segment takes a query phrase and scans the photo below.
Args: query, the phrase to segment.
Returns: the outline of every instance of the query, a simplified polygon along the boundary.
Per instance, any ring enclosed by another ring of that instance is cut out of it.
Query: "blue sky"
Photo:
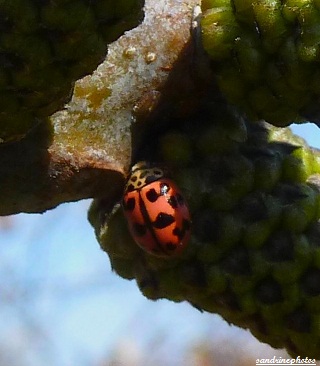
[[[91,227],[87,221],[87,210],[90,200],[76,203],[62,205],[41,215],[20,214],[12,218],[12,229],[0,230],[0,291],[1,307],[0,353],[5,360],[4,364],[13,365],[17,354],[20,359],[19,366],[58,366],[101,366],[104,357],[122,357],[121,366],[135,366],[140,363],[133,364],[135,351],[137,361],[146,356],[149,365],[155,365],[160,358],[167,357],[166,366],[187,364],[183,358],[187,347],[197,342],[205,340],[218,349],[224,344],[245,349],[257,355],[270,356],[276,354],[269,346],[261,345],[248,333],[236,327],[230,326],[217,315],[202,314],[187,304],[177,304],[164,300],[152,302],[144,298],[140,293],[134,281],[127,281],[111,272],[108,257],[100,249]],[[312,146],[319,146],[319,130],[312,125],[294,126],[293,130],[306,138]],[[124,355],[115,356],[120,349],[131,349],[130,360],[125,360]]]

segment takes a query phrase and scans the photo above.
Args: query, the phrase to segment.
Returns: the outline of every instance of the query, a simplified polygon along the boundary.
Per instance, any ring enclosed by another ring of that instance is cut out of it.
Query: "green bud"
[[[239,32],[238,24],[235,18],[231,7],[216,7],[205,12],[205,17],[203,17],[201,23],[203,35],[203,44],[208,53],[214,55],[216,60],[222,60],[230,56],[234,45],[235,40]]]
[[[288,29],[282,16],[281,11],[282,6],[280,1],[270,0],[264,0],[260,1],[253,1],[253,8],[255,20],[257,22],[262,39],[265,50],[269,53],[274,53],[280,47],[283,40],[287,35]]]

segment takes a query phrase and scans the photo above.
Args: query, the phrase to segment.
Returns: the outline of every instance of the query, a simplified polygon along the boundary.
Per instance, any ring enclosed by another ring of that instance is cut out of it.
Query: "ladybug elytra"
[[[138,245],[149,253],[160,256],[169,256],[180,253],[189,241],[191,221],[188,207],[179,189],[173,181],[165,177],[164,171],[157,167],[150,167],[144,162],[138,162],[132,169],[131,174],[127,182],[125,190],[122,204],[131,234]]]

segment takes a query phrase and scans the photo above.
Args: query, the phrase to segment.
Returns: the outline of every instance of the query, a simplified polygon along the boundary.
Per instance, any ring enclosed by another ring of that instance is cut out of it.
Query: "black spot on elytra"
[[[167,201],[172,208],[175,209],[178,207],[178,202],[175,196],[170,196],[168,200]]]
[[[182,240],[185,231],[180,229],[181,228],[175,227],[172,232],[173,234],[173,235],[177,236],[179,240]]]
[[[135,222],[132,226],[133,231],[135,236],[141,237],[145,235],[147,231],[147,227],[144,225],[136,223]]]
[[[173,216],[162,212],[158,214],[156,219],[153,223],[153,226],[158,229],[163,229],[172,224],[175,220]]]
[[[133,211],[135,207],[135,199],[133,198],[129,198],[128,200],[124,201],[124,207],[126,211]]]
[[[150,188],[146,194],[146,198],[147,196],[148,201],[153,203],[154,202],[158,199],[158,195],[154,188],[151,189]]]
[[[186,231],[188,231],[189,230],[191,226],[191,222],[189,220],[185,219],[184,218],[182,225],[182,229],[178,228],[180,227],[175,227],[172,232],[173,234],[173,235],[177,236],[179,240],[182,240],[185,235]]]

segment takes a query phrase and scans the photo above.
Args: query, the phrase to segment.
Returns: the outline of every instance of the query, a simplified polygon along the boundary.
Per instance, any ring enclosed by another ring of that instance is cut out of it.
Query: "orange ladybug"
[[[122,203],[124,214],[128,222],[130,232],[137,244],[147,252],[159,256],[170,256],[178,254],[185,248],[190,238],[190,234],[191,222],[189,210],[182,194],[176,184],[171,180],[165,177],[164,171],[157,167],[149,167],[146,162],[140,162],[133,166],[132,170],[126,185]]]

